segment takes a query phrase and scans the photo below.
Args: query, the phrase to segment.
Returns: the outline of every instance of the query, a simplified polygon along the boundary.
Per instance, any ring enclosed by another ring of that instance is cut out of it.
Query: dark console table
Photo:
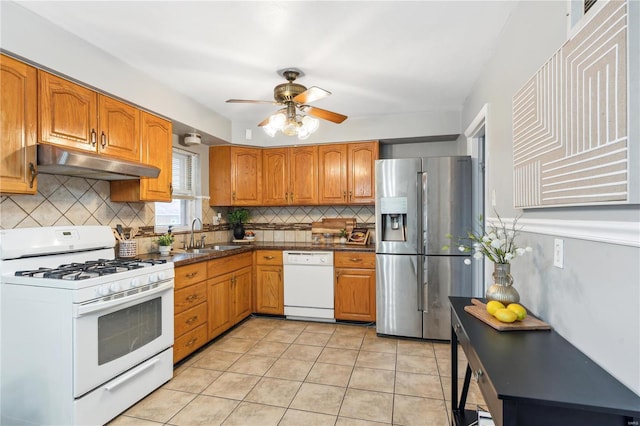
[[[589,426],[640,426],[640,398],[554,331],[517,331],[499,332],[464,311],[464,307],[471,304],[471,298],[450,297],[452,330],[451,347],[451,380],[453,425],[470,425],[476,420],[475,412],[464,409],[469,383],[472,378],[476,380],[497,426]],[[458,394],[458,359],[457,346],[460,342],[468,361],[463,389],[459,398]]]

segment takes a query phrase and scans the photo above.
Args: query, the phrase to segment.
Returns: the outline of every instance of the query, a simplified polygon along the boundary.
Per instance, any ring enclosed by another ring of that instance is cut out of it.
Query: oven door
[[[157,284],[154,288],[132,294],[124,293],[122,297],[106,301],[102,300],[86,304],[74,306],[74,397],[77,398],[173,345],[174,336],[173,313],[173,293],[174,283],[172,279]]]

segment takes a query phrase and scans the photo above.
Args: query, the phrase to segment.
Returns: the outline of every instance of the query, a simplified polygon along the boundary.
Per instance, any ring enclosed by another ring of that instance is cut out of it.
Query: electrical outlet
[[[561,239],[556,239],[558,238],[554,239],[554,266],[558,267],[559,268],[563,268],[563,259],[564,255],[563,240]]]

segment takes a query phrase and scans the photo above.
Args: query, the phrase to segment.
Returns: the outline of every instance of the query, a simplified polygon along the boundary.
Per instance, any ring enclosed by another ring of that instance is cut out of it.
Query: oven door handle
[[[77,318],[87,314],[108,309],[120,305],[141,299],[161,293],[173,288],[174,284],[173,280],[169,280],[162,283],[154,289],[145,291],[121,298],[100,302],[93,302],[83,305],[79,305],[74,309],[75,317]]]
[[[156,357],[133,369],[125,374],[105,385],[104,388],[106,391],[110,391],[130,380],[139,374],[150,368],[159,362],[160,358]]]

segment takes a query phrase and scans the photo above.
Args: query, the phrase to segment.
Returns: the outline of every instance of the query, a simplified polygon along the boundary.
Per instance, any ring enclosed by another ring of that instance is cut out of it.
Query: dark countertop
[[[168,256],[160,256],[159,253],[151,253],[138,256],[142,259],[165,259],[174,263],[176,267],[224,257],[257,250],[294,250],[317,251],[338,251],[361,252],[368,252],[375,253],[375,244],[370,244],[365,246],[345,244],[315,244],[304,242],[267,242],[257,241],[246,244],[222,243],[217,243],[212,245],[233,245],[238,247],[237,249],[206,253],[189,253],[179,249],[172,251],[172,255]]]

